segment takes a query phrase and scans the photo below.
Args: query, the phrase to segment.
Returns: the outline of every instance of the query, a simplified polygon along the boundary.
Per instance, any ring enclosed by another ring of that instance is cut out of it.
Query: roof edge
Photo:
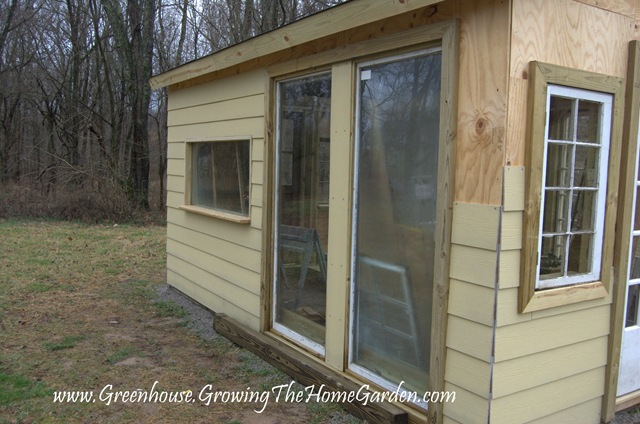
[[[442,0],[351,0],[269,32],[262,34],[199,59],[192,61],[150,78],[149,83],[152,89],[160,89],[211,73],[227,69],[258,58],[310,42],[320,38],[374,22],[379,20],[429,6],[441,2]]]

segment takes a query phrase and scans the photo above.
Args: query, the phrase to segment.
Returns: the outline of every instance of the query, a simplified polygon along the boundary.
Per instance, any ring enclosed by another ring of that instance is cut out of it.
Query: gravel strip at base
[[[212,340],[219,336],[213,328],[213,314],[207,309],[172,287],[167,284],[161,284],[156,290],[158,296],[157,301],[171,301],[180,306],[188,313],[191,323],[189,326],[193,331],[205,340]]]

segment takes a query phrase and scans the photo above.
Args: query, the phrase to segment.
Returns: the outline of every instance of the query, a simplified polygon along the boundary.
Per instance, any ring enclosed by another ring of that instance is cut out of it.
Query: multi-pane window
[[[537,290],[595,281],[600,279],[607,183],[607,169],[611,123],[612,95],[561,86],[549,85],[547,95],[547,115],[542,182],[542,197],[539,245]]]
[[[247,138],[242,140],[195,142],[188,142],[190,175],[189,205],[201,207],[217,211],[244,216],[249,216],[249,183],[250,142]]]

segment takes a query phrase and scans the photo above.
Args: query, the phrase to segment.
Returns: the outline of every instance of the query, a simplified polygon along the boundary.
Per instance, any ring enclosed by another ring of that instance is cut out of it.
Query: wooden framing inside
[[[622,157],[626,159],[620,162],[620,181],[617,223],[618,229],[614,249],[615,260],[614,267],[614,280],[621,283],[614,284],[608,352],[608,365],[606,371],[606,380],[605,395],[603,399],[603,417],[606,422],[610,421],[616,411],[616,401],[618,378],[624,322],[626,285],[620,284],[625,281],[629,266],[629,255],[624,253],[629,251],[631,241],[629,236],[633,226],[633,203],[636,177],[635,172],[635,163],[637,156],[640,107],[640,41],[636,40],[629,44],[628,74],[626,86],[626,100],[624,117]],[[637,401],[638,392],[635,397],[629,397]]]
[[[605,297],[609,291],[612,280],[613,248],[615,233],[618,182],[619,176],[617,172],[620,160],[623,109],[624,101],[623,81],[619,78],[532,61],[529,70],[530,87],[529,96],[529,110],[527,128],[527,167],[525,205],[523,224],[523,244],[521,264],[521,282],[519,294],[519,313],[525,313]],[[608,171],[608,176],[601,273],[601,281],[545,290],[536,290],[539,228],[541,217],[542,184],[543,150],[545,146],[546,98],[548,84],[553,84],[608,93],[614,96],[613,103]]]

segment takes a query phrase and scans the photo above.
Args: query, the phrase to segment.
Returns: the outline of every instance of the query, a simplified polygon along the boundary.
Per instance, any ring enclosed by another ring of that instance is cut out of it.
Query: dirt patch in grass
[[[0,222],[0,392],[0,423],[58,422],[251,423],[328,422],[358,422],[340,409],[292,402],[275,402],[272,395],[261,415],[253,411],[263,407],[263,401],[245,402],[207,402],[207,392],[262,392],[291,381],[289,377],[213,332],[210,313],[165,285],[165,227],[106,226],[59,222],[5,220]],[[54,396],[62,391],[81,392],[86,401],[54,402]],[[126,402],[114,398],[117,393],[140,398],[146,393],[147,401]],[[161,402],[161,396],[174,395],[174,402]]]

